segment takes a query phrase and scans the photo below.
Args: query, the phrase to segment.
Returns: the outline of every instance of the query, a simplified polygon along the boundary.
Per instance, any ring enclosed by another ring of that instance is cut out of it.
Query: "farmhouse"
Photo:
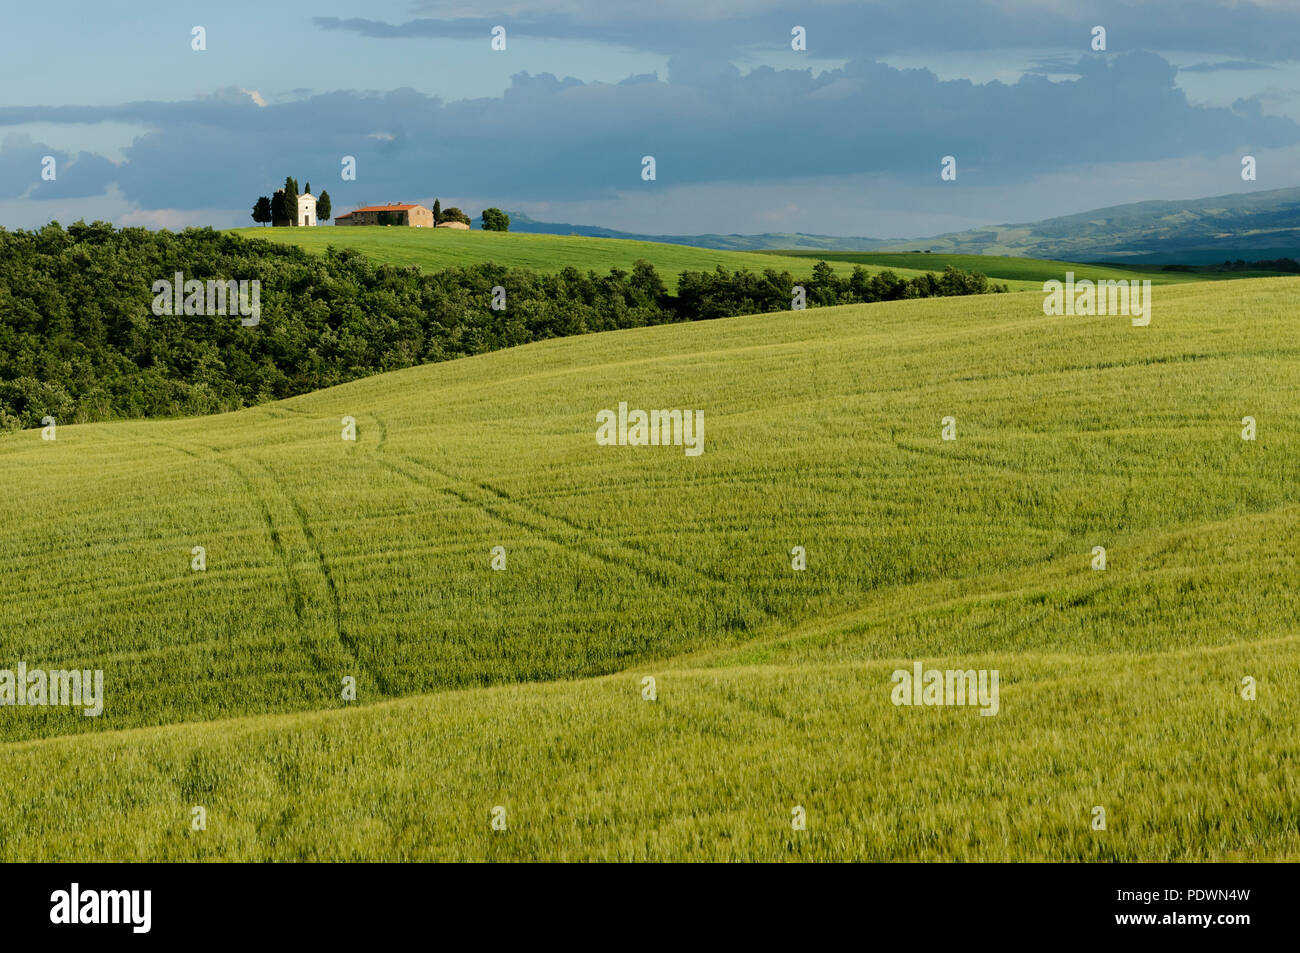
[[[434,227],[433,213],[429,208],[416,204],[394,204],[361,207],[334,219],[336,226],[345,225],[359,226],[388,224],[415,227]]]

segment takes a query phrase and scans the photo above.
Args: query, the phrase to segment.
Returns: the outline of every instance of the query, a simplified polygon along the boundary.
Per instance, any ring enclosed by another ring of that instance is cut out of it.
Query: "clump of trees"
[[[501,209],[493,207],[483,210],[480,216],[483,230],[507,232],[510,224],[509,216]]]
[[[372,374],[560,336],[791,308],[793,285],[803,283],[809,306],[1001,290],[981,276],[951,269],[906,280],[886,271],[872,276],[860,267],[844,278],[820,262],[802,283],[786,272],[682,272],[674,296],[648,261],[603,275],[570,267],[551,275],[486,263],[426,273],[415,267],[379,265],[356,251],[332,249],[315,256],[296,246],[204,229],[169,232],[79,222],[65,229],[55,223],[34,231],[0,229],[0,429],[35,427],[47,413],[61,422],[205,414],[226,411],[327,387]],[[261,282],[261,323],[250,328],[227,316],[153,315],[152,282],[178,272],[199,281],[257,279]],[[508,308],[491,309],[495,286],[508,288]]]
[[[293,226],[298,222],[298,201],[300,193],[296,178],[288,176],[283,188],[270,197],[264,196],[258,198],[253,208],[251,216],[256,223]],[[317,202],[317,220],[329,220],[332,216],[332,210],[327,192],[323,191]],[[302,194],[311,194],[310,181]]]
[[[272,220],[272,201],[270,197],[264,196],[259,197],[252,210],[252,217],[255,222],[259,224],[269,224]]]
[[[445,222],[461,222],[467,226],[472,223],[470,217],[457,207],[450,207],[444,210],[441,206],[440,199],[435,198],[432,209],[434,224],[436,226]]]

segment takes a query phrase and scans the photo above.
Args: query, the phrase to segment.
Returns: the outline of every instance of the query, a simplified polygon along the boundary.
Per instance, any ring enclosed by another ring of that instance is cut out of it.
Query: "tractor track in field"
[[[1003,473],[1015,474],[1022,477],[1026,476],[1026,471],[1009,464],[988,461],[947,452],[940,448],[909,444],[899,440],[897,430],[891,429],[890,436],[895,448],[901,451],[936,460],[952,461],[957,460],[963,464],[981,467]]]
[[[572,521],[566,517],[543,510],[535,504],[524,502],[514,497],[484,481],[477,481],[474,485],[505,503],[531,513],[536,518],[553,520],[580,534],[591,534],[590,529]],[[622,551],[633,553],[642,558],[653,559],[658,558],[637,547],[602,538],[603,542]],[[715,584],[726,586],[731,582],[720,576],[714,575],[703,570],[679,566],[682,569]],[[441,473],[449,479],[455,479],[449,474]],[[413,458],[406,457],[414,462]]]
[[[535,504],[514,498],[485,481],[473,483],[459,479],[452,474],[405,454],[398,454],[408,464],[431,471],[451,483],[466,487],[475,487],[495,497],[499,502],[522,510],[536,520],[559,522],[579,535],[590,534],[590,530],[564,517],[547,512]],[[556,532],[529,525],[526,521],[495,511],[485,504],[451,488],[440,488],[440,492],[447,493],[472,506],[486,510],[492,515],[510,524],[537,534],[563,548],[572,549],[579,547],[564,542]],[[628,566],[646,575],[651,574],[626,557],[621,560],[593,551],[589,547],[581,547],[585,553],[609,564]],[[654,555],[599,536],[603,543],[622,554],[630,554],[636,557],[654,559]],[[388,458],[379,462],[383,465],[418,484],[431,489],[426,481],[403,471]],[[715,585],[728,585],[729,581],[703,571],[678,566]],[[383,449],[387,439],[387,427],[385,421],[377,415],[372,414],[380,430],[380,439],[376,449]],[[771,615],[760,607],[753,607],[771,620]]]
[[[213,462],[233,472],[253,498],[257,500],[273,550],[281,563],[290,597],[290,604],[299,620],[303,621],[305,601],[300,585],[292,570],[292,564],[265,499],[245,473],[233,464],[221,458],[219,449],[204,447],[211,453],[207,456],[185,448],[155,440],[155,444],[186,455],[196,460]]]
[[[526,531],[564,549],[581,553],[613,567],[632,570],[661,585],[672,574],[688,573],[697,584],[702,580],[708,586],[727,586],[727,581],[676,563],[668,563],[641,551],[602,537],[595,537],[611,551],[603,551],[583,541],[582,534],[591,535],[590,531],[567,520],[530,506],[525,506],[487,484],[464,481],[438,468],[404,454],[398,454],[406,465],[395,463],[390,455],[379,461],[382,465],[427,489],[446,494],[507,524]],[[578,539],[571,539],[544,524],[548,520],[560,523],[578,535]],[[777,618],[760,606],[749,602],[748,607],[763,616],[765,621],[773,621]],[[449,485],[441,487],[432,485],[427,477],[429,472],[447,481]],[[531,520],[505,511],[506,506],[524,511]],[[473,490],[492,495],[492,499],[473,496]],[[411,473],[410,466],[425,473]],[[647,565],[647,560],[654,560],[659,565]]]
[[[307,546],[313,554],[329,597],[328,614],[338,642],[359,669],[367,672],[384,695],[391,695],[386,680],[378,670],[364,663],[355,640],[348,635],[343,623],[341,601],[336,584],[322,550],[312,531],[306,514],[298,500],[288,491],[283,480],[264,464],[257,463],[267,480],[286,501],[293,512]],[[204,455],[185,448],[154,440],[156,444],[198,460],[214,462],[232,472],[258,504],[274,551],[281,564],[289,596],[289,603],[300,623],[305,627],[307,623],[307,597],[294,571],[294,565],[266,498],[253,478],[237,465],[223,458],[223,450],[204,445],[210,455]],[[330,667],[322,655],[305,645],[315,669],[325,674]]]
[[[336,583],[323,550],[311,528],[309,518],[299,501],[288,489],[284,480],[265,464],[254,461],[268,479],[289,504],[295,516],[304,540],[315,557],[317,566],[329,596],[329,611],[338,642],[359,667],[370,675],[376,686],[385,696],[392,695],[388,681],[379,669],[364,662],[357,640],[348,633],[344,623],[341,599]]]

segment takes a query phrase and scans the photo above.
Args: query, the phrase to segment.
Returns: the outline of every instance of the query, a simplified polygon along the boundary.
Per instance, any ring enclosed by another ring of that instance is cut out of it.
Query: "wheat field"
[[[185,420],[59,426],[52,441],[36,430],[1,436],[0,667],[103,670],[104,713],[94,718],[68,707],[0,706],[0,855],[9,860],[685,860],[1300,860],[1300,570],[1293,541],[1300,521],[1300,342],[1293,330],[1300,279],[1278,278],[1159,286],[1147,328],[1120,317],[1047,317],[1038,293],[901,301],[672,325],[562,339],[374,377],[238,413]],[[1000,710],[893,705],[891,673],[913,666],[1000,671]],[[597,413],[618,407],[703,410],[705,447],[597,445]]]

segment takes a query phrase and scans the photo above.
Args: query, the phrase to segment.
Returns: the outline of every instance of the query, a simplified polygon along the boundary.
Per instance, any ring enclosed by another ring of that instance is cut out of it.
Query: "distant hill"
[[[1258,260],[1300,256],[1300,187],[1176,201],[1147,201],[1103,208],[1031,223],[1003,224],[922,238],[894,239],[831,236],[800,233],[657,235],[631,233],[595,226],[538,222],[521,213],[511,213],[511,230],[517,232],[629,239],[735,251],[789,250],[794,251],[929,251],[942,254],[993,255],[1059,260],[1153,264],[1216,264],[1228,259]]]
[[[753,235],[728,234],[668,235],[656,235],[626,232],[597,226],[540,222],[518,212],[508,212],[511,232],[609,238],[683,245],[722,250],[748,251],[778,249],[821,250],[868,250],[885,246],[895,240],[891,239],[818,235],[802,233],[765,233]],[[476,217],[471,225],[475,230],[482,227],[481,217]]]
[[[919,248],[946,254],[1000,255],[1111,262],[1207,264],[1239,259],[1253,260],[1295,257],[1300,251],[1300,187],[1176,201],[1147,201],[1103,208],[1031,223],[998,225],[892,244],[881,250],[900,251]]]

